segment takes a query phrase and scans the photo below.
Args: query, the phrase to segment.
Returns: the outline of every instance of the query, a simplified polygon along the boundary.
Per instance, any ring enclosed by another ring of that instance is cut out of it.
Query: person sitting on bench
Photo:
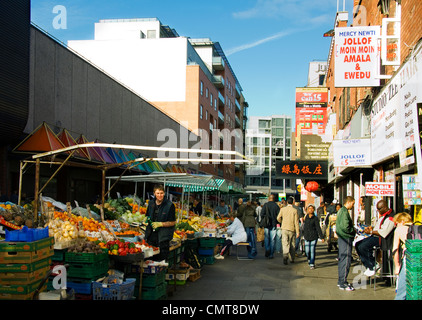
[[[236,217],[233,220],[233,217],[231,218],[232,222],[227,228],[227,233],[229,237],[227,238],[226,239],[224,243],[220,252],[216,255],[215,256],[216,259],[224,259],[224,254],[229,251],[228,250],[231,246],[235,245],[241,242],[246,242],[247,240],[247,235],[244,227],[241,221]]]

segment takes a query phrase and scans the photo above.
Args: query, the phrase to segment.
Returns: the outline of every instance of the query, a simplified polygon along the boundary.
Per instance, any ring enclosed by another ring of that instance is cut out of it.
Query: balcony
[[[224,88],[224,77],[220,75],[214,75],[213,83],[216,87],[220,89],[220,88]]]
[[[241,111],[241,107],[237,99],[235,101],[235,113],[240,115]]]
[[[241,122],[238,116],[236,114],[235,116],[235,128],[241,128]]]
[[[223,95],[219,92],[218,91],[218,96],[219,106],[220,106],[224,107],[225,103],[225,99]]]
[[[220,111],[218,111],[218,113],[219,123],[224,124],[225,119],[223,113]]]
[[[212,66],[214,70],[223,71],[225,68],[225,64],[223,58],[219,56],[212,58]]]

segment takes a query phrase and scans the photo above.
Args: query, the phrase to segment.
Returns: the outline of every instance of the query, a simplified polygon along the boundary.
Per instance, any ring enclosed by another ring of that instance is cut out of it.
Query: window
[[[208,120],[208,110],[206,110],[205,117],[206,115],[205,120]]]
[[[156,37],[156,30],[148,30],[147,33],[147,38],[150,39],[155,39]]]
[[[209,91],[207,87],[206,89],[206,97],[207,99],[209,95]]]
[[[202,97],[203,95],[203,91],[204,85],[202,81],[200,83],[200,93]]]
[[[213,95],[214,94],[210,93],[210,104],[212,108],[213,100]]]
[[[204,106],[200,105],[199,115],[200,119],[203,119],[203,107]]]

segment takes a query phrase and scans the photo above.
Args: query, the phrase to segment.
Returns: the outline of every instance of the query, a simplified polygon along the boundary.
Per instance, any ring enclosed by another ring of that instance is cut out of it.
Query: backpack
[[[408,231],[407,235],[407,239],[412,240],[422,240],[422,225],[410,225]]]

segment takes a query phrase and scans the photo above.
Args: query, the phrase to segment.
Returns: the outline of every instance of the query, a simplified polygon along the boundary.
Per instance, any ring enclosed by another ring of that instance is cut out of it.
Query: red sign
[[[395,194],[394,182],[366,182],[365,185],[366,192],[365,193],[366,196],[394,196]]]

